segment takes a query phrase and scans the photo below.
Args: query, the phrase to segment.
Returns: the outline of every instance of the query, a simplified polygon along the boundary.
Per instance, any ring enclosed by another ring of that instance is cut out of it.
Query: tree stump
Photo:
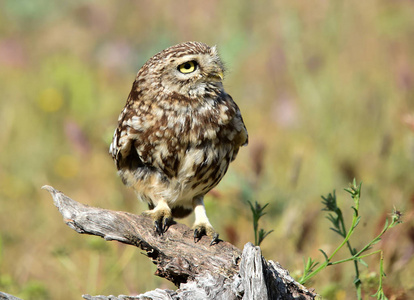
[[[124,212],[110,210],[88,206],[75,201],[48,185],[42,188],[49,191],[66,224],[77,232],[83,234],[97,235],[108,241],[114,240],[135,246],[145,251],[147,255],[157,267],[155,275],[163,277],[172,282],[179,288],[175,291],[169,290],[156,289],[137,296],[99,296],[83,295],[84,299],[108,300],[125,299],[155,299],[159,300],[168,299],[262,299],[314,299],[316,295],[295,281],[279,264],[272,261],[267,261],[262,257],[260,248],[247,243],[242,251],[228,242],[221,241],[217,244],[210,246],[210,239],[206,237],[194,244],[193,231],[185,225],[176,223],[170,226],[167,232],[160,236],[155,233],[152,220],[146,217]]]

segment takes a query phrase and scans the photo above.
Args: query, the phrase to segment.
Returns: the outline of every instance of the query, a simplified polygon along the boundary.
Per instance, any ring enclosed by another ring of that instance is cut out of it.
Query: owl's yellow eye
[[[178,71],[179,71],[184,74],[186,74],[191,73],[195,71],[197,67],[197,62],[193,61],[188,61],[178,66]]]

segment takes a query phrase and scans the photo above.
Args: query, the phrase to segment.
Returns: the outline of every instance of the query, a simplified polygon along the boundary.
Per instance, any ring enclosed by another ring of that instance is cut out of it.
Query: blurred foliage
[[[250,210],[245,198],[269,204],[260,226],[274,231],[261,245],[265,258],[276,260],[293,272],[302,268],[303,256],[323,259],[318,251],[321,246],[329,252],[338,240],[334,233],[327,234],[318,196],[326,191],[343,187],[355,177],[364,181],[363,203],[361,225],[366,229],[351,243],[357,248],[380,230],[393,205],[405,213],[404,224],[384,236],[379,246],[384,250],[384,267],[387,274],[384,290],[390,299],[408,299],[413,292],[414,198],[414,3],[408,0],[394,1],[282,1],[262,2],[226,0],[222,1],[101,1],[2,0],[0,4],[0,203],[0,288],[5,292],[30,298],[76,299],[82,294],[133,294],[156,288],[172,288],[171,284],[153,275],[155,268],[149,260],[132,247],[80,236],[65,226],[49,195],[39,188],[45,184],[52,185],[78,201],[91,205],[139,213],[146,208],[123,185],[107,152],[118,114],[122,109],[137,71],[149,57],[168,46],[187,40],[196,40],[217,45],[228,68],[224,85],[240,107],[249,132],[250,145],[242,150],[220,185],[206,197],[206,206],[211,222],[222,237],[242,248],[245,242],[253,241]],[[353,299],[352,268],[344,265],[326,272],[325,276],[307,284],[319,291],[328,290],[333,299]],[[368,285],[362,287],[368,296],[374,293]],[[192,224],[191,216],[179,222]],[[361,269],[362,274],[378,271]]]

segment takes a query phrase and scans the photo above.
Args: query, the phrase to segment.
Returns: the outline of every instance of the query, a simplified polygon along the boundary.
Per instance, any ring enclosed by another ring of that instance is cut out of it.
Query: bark
[[[228,242],[221,241],[217,244],[210,246],[210,239],[206,237],[194,244],[193,231],[185,225],[177,223],[172,225],[164,235],[160,236],[156,234],[151,219],[130,213],[110,210],[88,206],[75,201],[49,186],[42,187],[49,191],[66,224],[77,232],[83,234],[97,235],[109,241],[114,240],[135,246],[145,251],[147,255],[157,267],[155,275],[163,277],[172,282],[179,288],[175,291],[158,289],[136,296],[97,296],[83,295],[84,299],[106,300],[131,299],[244,299],[314,299],[316,295],[295,281],[279,264],[272,261],[267,261],[262,257],[260,248],[254,246],[250,243],[246,244],[243,251]]]

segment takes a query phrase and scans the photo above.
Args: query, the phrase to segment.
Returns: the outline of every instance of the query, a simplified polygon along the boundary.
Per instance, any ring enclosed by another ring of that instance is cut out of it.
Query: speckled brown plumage
[[[144,213],[153,218],[157,232],[161,234],[166,230],[174,217],[184,217],[194,210],[196,215],[194,226],[195,241],[205,234],[209,235],[215,243],[219,237],[212,227],[205,212],[203,200],[204,195],[219,183],[227,170],[229,163],[235,159],[240,147],[247,144],[248,136],[239,109],[230,96],[224,91],[222,83],[224,68],[215,48],[199,42],[188,42],[173,46],[155,55],[139,70],[126,104],[118,119],[118,127],[115,131],[110,151],[118,169],[119,174],[125,184],[135,189],[139,199],[148,203],[150,210]]]

